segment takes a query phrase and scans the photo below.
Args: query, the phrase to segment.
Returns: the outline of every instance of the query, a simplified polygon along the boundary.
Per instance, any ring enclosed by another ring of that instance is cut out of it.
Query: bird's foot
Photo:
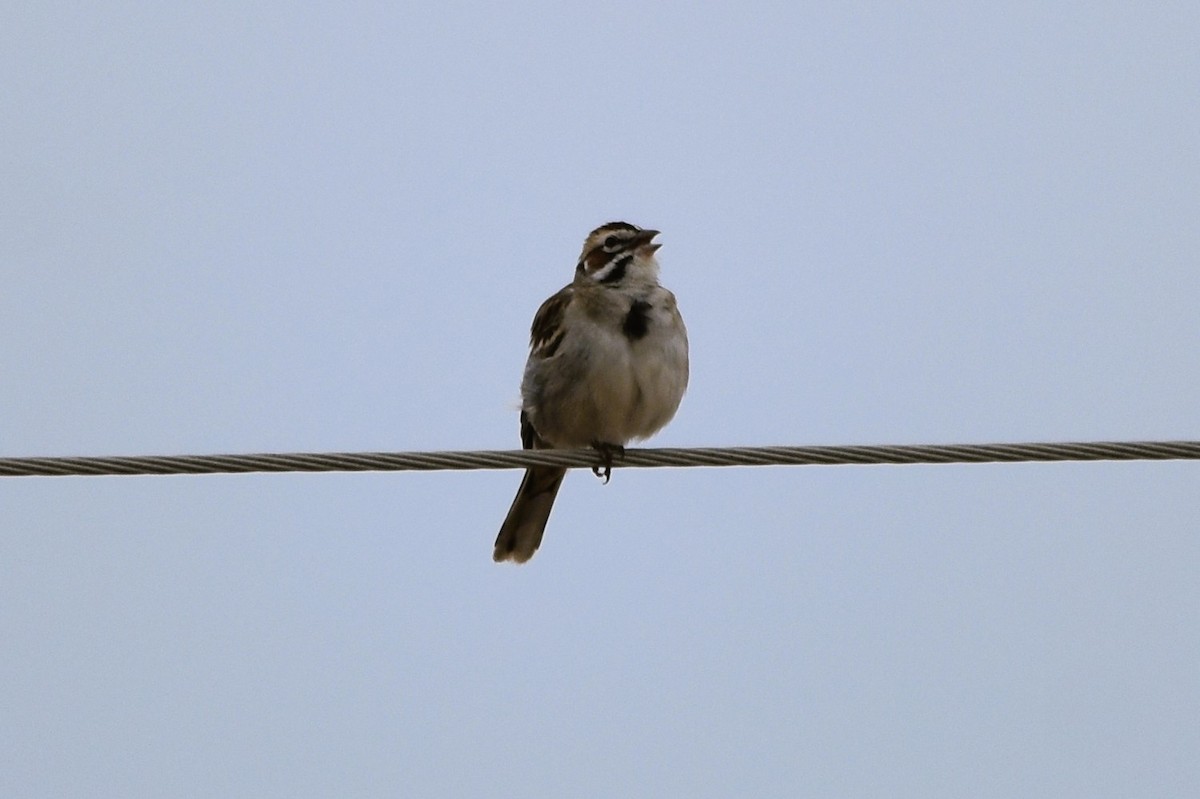
[[[591,444],[601,458],[601,463],[592,467],[593,474],[597,477],[602,479],[604,485],[610,480],[614,456],[618,458],[624,458],[625,452],[624,446],[595,441]]]

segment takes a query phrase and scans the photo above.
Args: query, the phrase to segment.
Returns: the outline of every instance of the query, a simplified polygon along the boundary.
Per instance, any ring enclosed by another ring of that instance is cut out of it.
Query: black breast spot
[[[625,318],[622,328],[624,335],[631,340],[635,341],[645,336],[648,330],[649,318],[648,312],[652,309],[652,304],[639,299],[633,302]]]

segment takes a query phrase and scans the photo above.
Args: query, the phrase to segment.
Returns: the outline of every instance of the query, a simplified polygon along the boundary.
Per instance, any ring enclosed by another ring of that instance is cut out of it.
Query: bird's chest
[[[523,384],[524,405],[537,432],[554,447],[584,446],[596,441],[619,444],[646,437],[662,427],[672,416],[687,385],[687,337],[668,291],[589,295],[568,309],[564,337],[551,358],[530,358]]]
[[[596,412],[604,420],[601,427],[622,427],[625,438],[646,436],[666,421],[659,418],[673,412],[686,383],[687,363],[685,334],[668,306],[652,297],[641,297],[628,300],[618,313],[610,315],[608,325],[598,325],[593,340],[595,345],[588,358],[590,392],[597,397]]]
[[[589,316],[587,322],[588,360],[593,372],[616,381],[636,381],[642,371],[652,366],[670,352],[673,327],[672,315],[660,299],[650,295],[617,298]]]

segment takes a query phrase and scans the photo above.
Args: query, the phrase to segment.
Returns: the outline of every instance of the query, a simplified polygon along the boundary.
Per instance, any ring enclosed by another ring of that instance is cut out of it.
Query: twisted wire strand
[[[565,450],[512,450],[478,451],[257,454],[153,456],[0,458],[0,477],[201,474],[275,472],[422,471],[520,469],[535,465],[551,465],[572,468],[596,467],[599,463],[598,453],[590,449]],[[956,445],[794,446],[695,448],[631,448],[614,460],[614,467],[638,468],[813,465],[938,464],[962,463],[1159,460],[1200,459],[1200,441],[1152,441],[1144,442],[1005,443]]]

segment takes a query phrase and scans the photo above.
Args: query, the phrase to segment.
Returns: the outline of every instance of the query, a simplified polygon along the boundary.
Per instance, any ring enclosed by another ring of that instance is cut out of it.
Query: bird
[[[651,436],[673,419],[688,385],[689,371],[687,331],[673,293],[660,284],[656,238],[661,232],[618,221],[599,226],[586,237],[571,283],[544,301],[534,316],[530,336],[530,349],[521,384],[520,436],[524,449],[595,447],[603,464],[606,483],[614,456],[623,455],[625,444]],[[494,544],[493,561],[527,562],[538,549],[566,469],[555,466],[528,467]]]

